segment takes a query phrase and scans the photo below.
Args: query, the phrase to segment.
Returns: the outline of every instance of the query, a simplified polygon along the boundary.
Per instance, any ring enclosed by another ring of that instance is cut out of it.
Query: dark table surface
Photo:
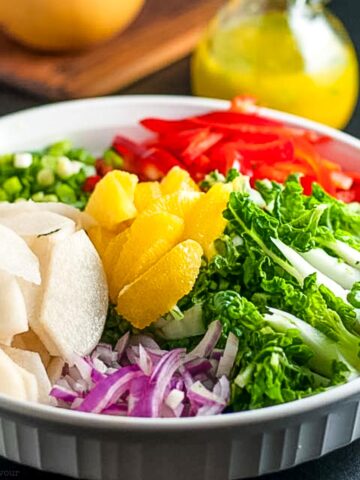
[[[273,474],[262,478],[269,480],[360,480],[360,440],[351,445],[328,455],[323,458],[277,474]],[[191,94],[189,78],[189,60],[185,59],[135,84],[119,93],[124,94],[180,94],[184,95]],[[334,12],[342,19],[350,33],[360,55],[360,0],[333,0],[331,7]],[[47,103],[44,99],[34,97],[28,94],[0,85],[0,115]],[[59,476],[37,471],[8,461],[0,457],[0,478],[14,477],[22,479],[51,480],[60,480],[66,478]],[[360,101],[353,118],[347,129],[348,132],[360,138]],[[197,479],[185,479],[189,480],[199,480]]]

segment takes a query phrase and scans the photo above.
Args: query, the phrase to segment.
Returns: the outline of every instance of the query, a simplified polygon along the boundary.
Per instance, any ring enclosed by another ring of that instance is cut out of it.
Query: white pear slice
[[[56,346],[44,329],[40,322],[40,313],[44,290],[44,280],[40,286],[21,281],[19,283],[23,293],[25,300],[29,324],[45,346],[49,353],[54,356],[58,356],[59,352]],[[56,243],[65,240],[75,231],[74,223],[70,228],[66,228],[52,233],[48,235],[34,238],[30,245],[33,252],[39,260],[40,264],[41,279],[45,279],[47,275],[52,249]]]
[[[40,356],[43,364],[46,369],[50,363],[51,357],[49,353],[44,345],[39,338],[31,329],[26,332],[15,336],[12,341],[11,346],[14,348],[38,353]]]
[[[44,294],[40,317],[41,324],[58,349],[61,357],[65,359],[71,359],[73,353],[84,355],[90,352],[99,342],[105,323],[108,305],[108,289],[102,263],[93,245],[83,230],[81,230],[70,236],[63,241],[57,242],[52,249],[47,275],[44,279]]]
[[[44,366],[38,353],[18,349],[9,347],[3,347],[3,351],[20,367],[34,376],[37,382],[38,394],[38,401],[41,403],[48,404],[50,400],[49,394],[51,387],[50,381]]]
[[[28,322],[25,301],[19,285],[15,277],[0,269],[0,343],[9,345],[15,335],[28,331]]]
[[[19,400],[27,400],[28,398],[27,391],[21,372],[15,363],[6,355],[4,351],[0,347],[0,394],[7,395]]]
[[[43,211],[34,211],[32,212],[24,212],[12,216],[0,217],[0,224],[1,224],[11,229],[16,233],[25,239],[28,244],[33,237],[49,235],[54,232],[66,229],[71,233],[75,231],[76,227],[74,221],[64,216],[55,213]]]
[[[97,223],[92,217],[76,208],[66,204],[53,202],[44,202],[38,203],[31,201],[26,201],[15,203],[1,202],[0,205],[0,218],[9,217],[13,217],[14,215],[38,211],[43,212],[45,211],[54,213],[68,218],[74,221],[78,228],[84,228],[86,229],[97,224]]]
[[[63,366],[64,368],[65,363],[63,359],[59,357],[54,357],[52,358],[51,358],[50,362],[47,368],[47,373],[50,381],[53,386],[57,381],[58,381],[62,374]]]
[[[41,281],[38,258],[36,256],[30,249],[24,240],[12,230],[0,224],[0,269],[18,277],[22,278],[27,281],[39,285]]]

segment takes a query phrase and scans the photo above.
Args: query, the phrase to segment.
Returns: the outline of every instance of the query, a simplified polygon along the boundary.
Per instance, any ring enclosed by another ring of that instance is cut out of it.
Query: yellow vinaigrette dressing
[[[342,128],[348,123],[356,103],[358,94],[358,66],[355,51],[347,34],[339,20],[323,8],[320,1],[292,0],[242,0],[229,3],[212,22],[205,36],[196,49],[192,62],[192,77],[194,93],[201,96],[225,98],[229,99],[239,94],[250,94],[255,96],[262,105],[310,118],[337,128]]]

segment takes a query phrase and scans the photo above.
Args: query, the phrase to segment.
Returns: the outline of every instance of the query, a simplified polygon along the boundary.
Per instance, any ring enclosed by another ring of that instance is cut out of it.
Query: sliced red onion
[[[219,340],[221,335],[222,329],[221,323],[217,319],[210,324],[208,329],[206,333],[200,342],[189,354],[189,358],[200,357],[200,358],[204,357],[206,358],[210,356],[215,347]]]
[[[218,349],[214,350],[221,334],[221,324],[216,321],[211,324],[207,333],[197,347],[187,356],[185,349],[176,349],[169,351],[162,350],[151,337],[144,335],[133,336],[126,334],[119,340],[114,352],[109,345],[99,344],[91,355],[83,358],[74,357],[70,365],[65,365],[62,376],[50,393],[57,401],[58,406],[79,411],[99,413],[117,416],[162,417],[180,417],[215,414],[223,411],[230,399],[230,383],[224,374],[219,378],[215,377],[226,365],[229,370],[230,358],[234,357],[234,339],[229,339],[224,353]],[[223,366],[219,368],[221,360]]]
[[[222,356],[219,362],[218,368],[216,374],[219,378],[224,375],[229,376],[235,361],[238,350],[239,344],[239,340],[234,334],[230,332],[229,336],[228,336],[224,351]]]
[[[131,382],[136,378],[142,374],[137,365],[133,365],[121,369],[102,380],[98,383],[95,386],[85,397],[83,401],[77,410],[85,412],[99,413],[117,400],[126,391],[130,389]]]
[[[71,403],[77,398],[80,398],[80,393],[78,393],[73,390],[67,389],[58,385],[55,385],[51,390],[50,395],[58,399],[59,400],[60,399],[66,402]]]
[[[117,353],[118,359],[120,361],[123,354],[128,345],[130,337],[130,332],[126,332],[117,342],[114,349]]]

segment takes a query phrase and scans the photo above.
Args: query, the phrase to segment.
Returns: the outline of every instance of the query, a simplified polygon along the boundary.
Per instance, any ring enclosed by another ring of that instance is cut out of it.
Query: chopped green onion
[[[47,194],[49,195],[45,195],[43,199],[44,202],[59,202],[59,199],[57,195],[53,194]]]
[[[2,184],[3,188],[7,194],[15,196],[16,195],[20,193],[23,187],[18,177],[14,176],[9,178]]]
[[[57,195],[61,202],[69,204],[74,204],[77,200],[76,195],[73,189],[69,186],[65,184],[59,184],[56,188],[55,190]]]
[[[44,200],[44,192],[38,192],[34,194],[33,194],[31,198],[33,201],[38,202],[43,202]]]
[[[14,164],[15,168],[21,169],[25,169],[30,167],[32,165],[33,161],[33,157],[31,153],[24,152],[22,153],[18,153],[14,155]]]
[[[103,155],[103,159],[107,165],[111,166],[115,168],[122,168],[124,164],[124,162],[123,158],[119,155],[112,149],[109,149],[105,151]]]
[[[41,170],[40,170],[37,175],[37,181],[39,185],[43,187],[47,187],[51,186],[54,182],[55,181],[55,177],[53,171],[49,168],[45,168]]]
[[[71,149],[72,147],[72,143],[68,140],[64,140],[53,144],[48,147],[47,150],[48,154],[52,156],[63,156],[67,154]]]

